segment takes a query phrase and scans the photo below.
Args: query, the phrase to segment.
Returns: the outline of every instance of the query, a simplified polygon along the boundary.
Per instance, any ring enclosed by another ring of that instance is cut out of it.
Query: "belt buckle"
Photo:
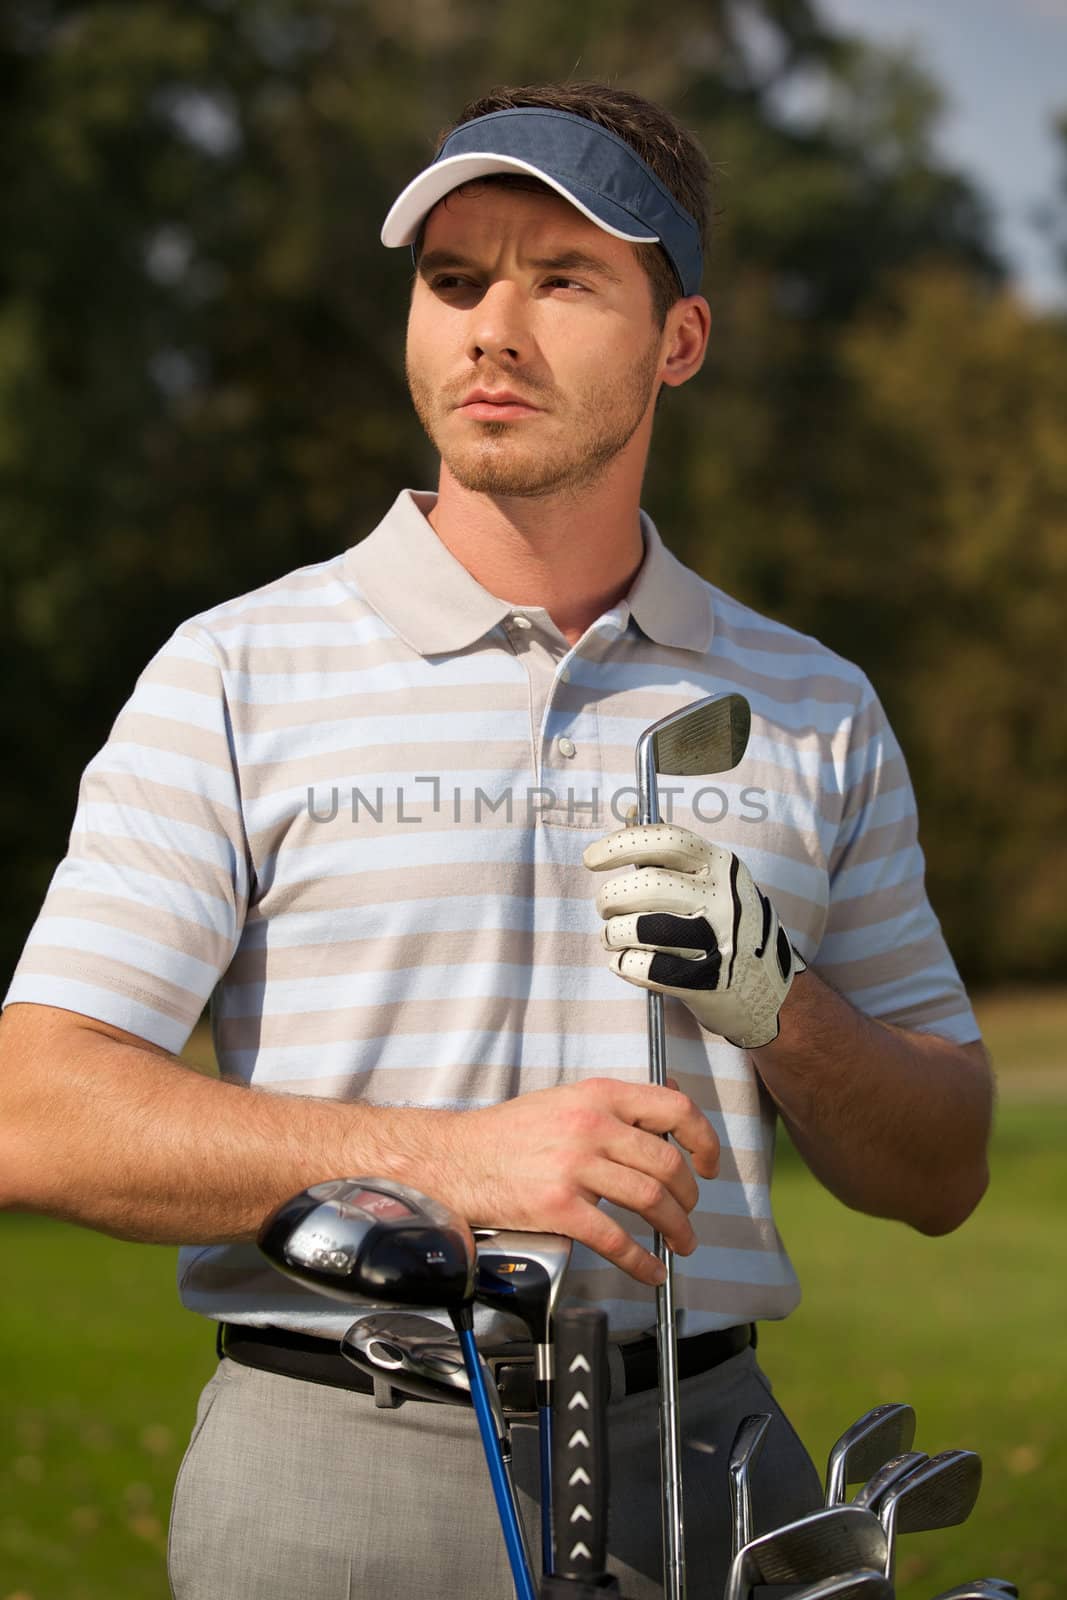
[[[504,1352],[483,1354],[483,1358],[499,1390],[499,1374],[502,1368],[507,1367],[526,1369],[532,1373],[534,1369],[534,1357],[532,1353],[525,1355]],[[530,1409],[520,1408],[507,1404],[501,1394],[501,1403],[504,1413],[507,1417],[534,1419],[538,1416],[536,1406]]]

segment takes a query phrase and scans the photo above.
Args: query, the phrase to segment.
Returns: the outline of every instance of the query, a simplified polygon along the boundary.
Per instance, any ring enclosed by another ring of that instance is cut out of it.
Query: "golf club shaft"
[[[690,777],[734,770],[742,758],[748,743],[751,723],[751,706],[742,694],[710,694],[672,711],[643,731],[634,750],[639,824],[649,827],[659,823],[658,772]],[[657,1292],[657,1329],[663,1523],[665,1600],[684,1600],[686,1590],[678,1382],[677,1331],[674,1314],[673,1255],[658,1234],[654,1236],[655,1253],[664,1267],[665,1279]],[[662,996],[649,990],[647,1003],[650,1077],[654,1085],[667,1086],[666,1042]]]
[[[659,1411],[665,1600],[685,1600],[686,1593],[677,1360],[677,1339],[674,1308],[673,1257],[660,1233],[653,1234],[654,1253],[664,1266],[666,1277],[656,1292]],[[649,1069],[652,1084],[667,1086],[666,1041],[662,995],[649,991],[647,995],[647,1014]],[[657,778],[651,741],[638,771],[639,814],[642,824],[653,824],[659,821]]]
[[[545,1403],[539,1405],[538,1412],[540,1469],[542,1560],[542,1569],[545,1574],[552,1573],[555,1568],[552,1456],[553,1448],[553,1418],[551,1396]]]
[[[526,1553],[518,1509],[510,1479],[501,1457],[499,1441],[486,1388],[486,1383],[472,1329],[457,1327],[469,1379],[471,1396],[481,1437],[515,1588],[517,1600],[536,1600],[536,1593]]]
[[[663,1500],[663,1527],[665,1600],[685,1600],[686,1589],[681,1480],[680,1425],[678,1398],[677,1343],[674,1303],[673,1257],[662,1236],[655,1232],[653,1242],[655,1254],[664,1265],[666,1276],[656,1293],[661,1480]],[[653,1082],[666,1087],[666,1071],[662,995],[650,992],[647,998],[650,1071]]]
[[[506,1485],[507,1496],[515,1510],[515,1518],[526,1570],[532,1572],[531,1552],[527,1533],[518,1504],[513,1473],[513,1460],[512,1439],[495,1380],[483,1355],[478,1351],[478,1365],[483,1377],[483,1387],[497,1439]]]

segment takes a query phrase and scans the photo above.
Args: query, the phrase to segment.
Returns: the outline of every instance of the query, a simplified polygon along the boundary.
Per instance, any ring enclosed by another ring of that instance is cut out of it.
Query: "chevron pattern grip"
[[[607,1410],[609,1379],[607,1351],[607,1318],[603,1309],[579,1306],[560,1309],[556,1321],[554,1452],[554,1506],[557,1574],[595,1584],[605,1574],[608,1500]]]

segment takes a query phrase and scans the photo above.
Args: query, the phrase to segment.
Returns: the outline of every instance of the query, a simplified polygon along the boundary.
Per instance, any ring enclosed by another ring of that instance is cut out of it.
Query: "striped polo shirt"
[[[646,995],[610,972],[583,847],[623,823],[634,800],[634,745],[646,725],[706,694],[740,690],[752,704],[752,734],[744,761],[729,774],[662,780],[661,814],[736,851],[774,902],[794,944],[825,980],[868,1015],[965,1043],[980,1033],[925,892],[913,794],[901,751],[864,673],[815,641],[740,604],[677,562],[642,511],[645,558],[628,595],[569,646],[545,610],[494,598],[446,551],[427,520],[435,495],[405,490],[363,543],[191,619],[155,655],[83,779],[68,854],[57,870],[6,998],[81,1012],[179,1052],[209,999],[220,1071],[227,1080],[279,1092],[382,1104],[469,1109],[592,1075],[647,1081]],[[800,1288],[771,1210],[775,1112],[747,1053],[702,1030],[681,1001],[665,999],[669,1069],[714,1124],[722,1145],[720,1176],[700,1183],[696,1251],[675,1264],[682,1335],[790,1312]],[[209,1316],[340,1336],[352,1317],[273,1272],[251,1243],[183,1247],[178,1271],[182,1303]],[[568,1292],[606,1306],[616,1336],[654,1326],[654,1293],[582,1247],[575,1247]],[[622,1211],[621,1221],[648,1245],[651,1231]]]

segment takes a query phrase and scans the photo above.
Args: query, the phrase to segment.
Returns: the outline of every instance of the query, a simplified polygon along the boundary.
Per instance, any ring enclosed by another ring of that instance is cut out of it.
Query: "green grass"
[[[1060,1212],[1064,1190],[1067,1107],[1059,1039],[1067,1037],[1067,995],[979,1006],[1004,1084],[993,1150],[993,1187],[977,1213],[956,1235],[936,1241],[848,1212],[818,1186],[786,1144],[776,1180],[776,1214],[806,1291],[801,1309],[783,1325],[763,1327],[760,1354],[781,1398],[820,1465],[837,1433],[862,1410],[884,1399],[909,1399],[919,1412],[918,1446],[931,1452],[957,1444],[976,1448],[987,1470],[977,1509],[966,1527],[901,1541],[900,1600],[923,1600],[963,1577],[995,1572],[1016,1579],[1028,1600],[1053,1600],[1062,1592],[1063,1532],[1058,1520],[1067,1489],[1063,1433],[1067,1407],[1063,1338],[1067,1307]],[[169,1600],[164,1558],[170,1494],[201,1386],[214,1368],[212,1329],[177,1305],[174,1249],[127,1244],[47,1219],[0,1213],[5,1282],[0,1349],[0,1600]],[[1050,1090],[1033,1099],[1024,1093],[1037,1069]],[[211,1070],[201,1035],[192,1045],[202,1069]]]
[[[178,1306],[175,1287],[176,1250],[127,1244],[41,1217],[0,1215],[0,1245],[6,1273],[0,1348],[0,1598],[12,1600],[168,1600],[164,1554],[171,1490],[201,1388],[215,1366],[210,1328]]]
[[[1062,1592],[1063,1533],[1057,1519],[1067,1487],[1062,1438],[1067,1408],[1062,1332],[1067,1314],[1061,1223],[1067,1106],[1003,1106],[994,1140],[992,1189],[975,1215],[958,1233],[943,1239],[926,1239],[905,1228],[848,1213],[816,1185],[791,1151],[787,1150],[776,1183],[776,1213],[805,1290],[803,1305],[785,1324],[761,1328],[760,1354],[780,1398],[820,1465],[837,1434],[861,1411],[884,1400],[908,1400],[918,1412],[917,1446],[930,1453],[957,1445],[978,1450],[986,1467],[983,1491],[971,1520],[963,1527],[901,1540],[897,1577],[900,1600],[923,1600],[965,1577],[993,1574],[1013,1577],[1029,1600],[1052,1600]]]

